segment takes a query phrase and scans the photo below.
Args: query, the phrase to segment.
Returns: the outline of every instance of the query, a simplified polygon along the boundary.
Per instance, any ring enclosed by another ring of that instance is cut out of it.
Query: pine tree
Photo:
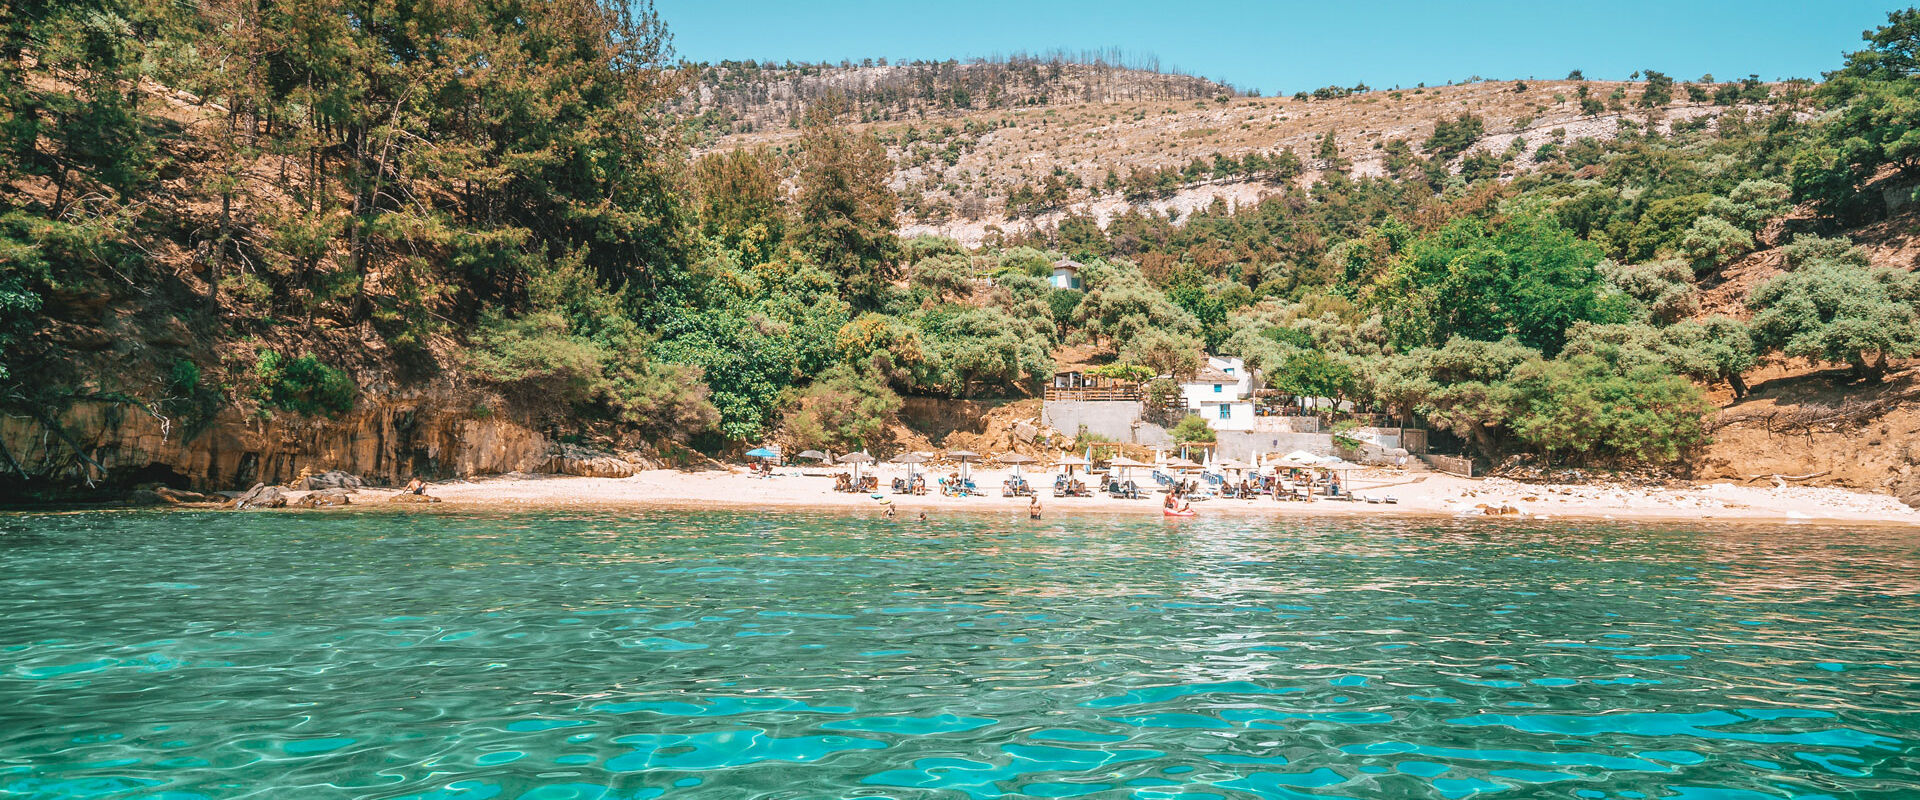
[[[836,124],[834,104],[822,103],[809,112],[803,136],[795,242],[799,249],[839,279],[843,296],[860,308],[877,308],[884,288],[899,277],[900,244],[894,228],[898,199],[888,185],[892,169],[884,147],[870,134],[857,134]]]

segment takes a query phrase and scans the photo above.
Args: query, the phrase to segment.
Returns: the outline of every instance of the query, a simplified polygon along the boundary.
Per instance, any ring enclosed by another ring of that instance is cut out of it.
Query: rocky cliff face
[[[502,415],[476,417],[465,405],[428,391],[412,397],[363,397],[359,408],[336,419],[282,415],[271,418],[250,417],[235,409],[222,410],[201,431],[185,432],[177,421],[156,416],[135,405],[104,401],[78,401],[54,419],[65,437],[33,417],[0,416],[0,470],[17,481],[22,472],[47,486],[123,486],[152,481],[202,491],[246,488],[257,482],[286,483],[302,473],[339,470],[365,477],[370,483],[401,483],[411,476],[440,477],[541,470],[552,462],[551,443],[537,432]]]

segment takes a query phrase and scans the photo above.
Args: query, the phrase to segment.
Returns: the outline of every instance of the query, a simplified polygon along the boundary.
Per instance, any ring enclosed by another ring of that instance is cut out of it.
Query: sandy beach
[[[1436,473],[1408,474],[1391,469],[1354,472],[1353,493],[1361,497],[1394,498],[1394,504],[1318,499],[1311,502],[1211,499],[1192,504],[1201,517],[1224,515],[1283,516],[1304,515],[1488,516],[1488,509],[1509,509],[1508,518],[1540,519],[1825,522],[1920,525],[1920,513],[1892,497],[1830,488],[1705,483],[1677,489],[1595,485],[1534,485],[1499,479],[1468,479]],[[768,479],[739,470],[693,472],[654,470],[619,479],[534,475],[510,475],[435,483],[428,492],[442,500],[435,508],[528,509],[604,507],[760,510],[789,509],[827,510],[879,515],[892,503],[901,517],[969,512],[1024,514],[1028,499],[999,496],[1004,470],[975,470],[975,480],[987,496],[954,497],[893,495],[888,484],[898,471],[881,469],[881,500],[868,493],[836,493],[827,469],[781,469]],[[1052,476],[1031,475],[1046,516],[1081,514],[1119,514],[1160,517],[1160,494],[1134,501],[1107,497],[1055,498],[1051,494]],[[385,504],[391,491],[368,489],[353,498],[355,505]]]

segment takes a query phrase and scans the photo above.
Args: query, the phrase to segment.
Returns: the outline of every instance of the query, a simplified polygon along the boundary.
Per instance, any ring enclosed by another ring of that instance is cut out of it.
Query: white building
[[[1056,289],[1081,289],[1081,283],[1078,273],[1084,265],[1066,258],[1054,264],[1052,274],[1051,285]]]
[[[1241,358],[1206,356],[1206,364],[1192,380],[1182,385],[1182,398],[1187,409],[1203,418],[1215,430],[1238,431],[1252,430],[1255,422],[1252,376]]]

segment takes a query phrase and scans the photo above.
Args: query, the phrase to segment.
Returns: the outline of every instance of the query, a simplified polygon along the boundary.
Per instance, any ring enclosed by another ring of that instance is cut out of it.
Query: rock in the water
[[[135,489],[127,494],[123,501],[128,506],[148,506],[168,505],[172,503],[152,489]]]
[[[128,505],[139,506],[176,505],[180,504],[214,502],[208,496],[189,491],[175,490],[161,484],[141,485],[127,494],[123,502]]]
[[[296,504],[310,508],[340,506],[351,504],[349,489],[326,489],[312,492],[301,498]]]
[[[216,502],[213,498],[203,494],[190,491],[176,490],[163,486],[157,486],[152,490],[157,495],[170,503],[199,503]]]
[[[234,506],[236,510],[263,508],[282,508],[286,506],[288,501],[284,491],[280,487],[263,484],[256,484],[252,489],[234,500]]]
[[[322,490],[337,489],[356,490],[364,487],[364,481],[358,476],[337,470],[314,475],[310,475],[301,480],[294,488],[306,490]]]
[[[429,495],[418,495],[410,493],[401,493],[392,497],[389,502],[394,503],[422,504],[429,503],[439,503],[443,501],[440,498]]]

